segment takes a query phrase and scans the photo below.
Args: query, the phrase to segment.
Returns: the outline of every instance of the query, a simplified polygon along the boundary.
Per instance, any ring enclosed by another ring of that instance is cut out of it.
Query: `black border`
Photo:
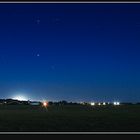
[[[15,134],[13,135],[9,134],[11,135],[0,135],[0,139],[4,139],[5,140],[5,139],[12,140],[10,139],[15,140],[15,139],[19,140],[23,139],[24,140],[28,139],[33,140],[35,139],[40,140],[53,140],[51,139],[58,140],[64,140],[62,139],[67,140],[67,139],[74,140],[74,139],[81,140],[81,139],[88,140],[115,140],[113,139],[118,140],[124,139],[122,140],[132,139],[136,139],[134,138],[139,139],[140,137],[140,135],[128,135],[130,134],[126,135],[127,134],[123,135],[122,134],[116,135],[116,134],[114,135],[110,134],[112,135],[106,134],[102,135],[96,134],[92,135],[94,134],[86,135],[78,135],[74,134],[70,135],[59,134],[55,135],[50,134],[40,135],[42,134],[37,135],[33,134],[27,135],[23,134],[25,135],[21,134],[23,135],[16,134],[15,136]]]

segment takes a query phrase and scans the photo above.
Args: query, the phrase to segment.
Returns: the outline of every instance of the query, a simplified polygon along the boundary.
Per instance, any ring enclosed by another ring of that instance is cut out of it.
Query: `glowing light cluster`
[[[120,105],[120,102],[115,102],[112,104],[116,105]]]
[[[93,106],[96,104],[93,102],[90,103],[92,107]]]

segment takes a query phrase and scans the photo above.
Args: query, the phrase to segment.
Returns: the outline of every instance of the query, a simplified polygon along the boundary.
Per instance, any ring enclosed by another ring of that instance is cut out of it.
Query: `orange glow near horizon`
[[[43,102],[43,107],[48,107],[48,102],[44,101],[46,102]]]

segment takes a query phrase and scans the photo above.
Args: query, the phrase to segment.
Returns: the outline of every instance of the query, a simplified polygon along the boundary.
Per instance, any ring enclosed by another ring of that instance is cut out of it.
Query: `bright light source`
[[[43,102],[43,106],[46,107],[48,106],[48,102]]]
[[[93,106],[96,104],[93,102],[90,103],[92,107]]]
[[[117,105],[120,105],[120,102],[117,102]]]
[[[105,101],[104,103],[103,101],[103,105],[106,105]]]
[[[116,105],[116,102],[112,103],[115,105]]]
[[[120,105],[120,102],[115,102],[112,104],[116,105]]]
[[[101,104],[102,103],[98,103],[99,107]]]
[[[42,104],[45,106],[48,104],[45,102]]]

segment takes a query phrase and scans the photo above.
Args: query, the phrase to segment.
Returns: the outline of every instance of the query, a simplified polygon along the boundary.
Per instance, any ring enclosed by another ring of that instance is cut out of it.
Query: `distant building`
[[[13,101],[5,103],[8,105],[21,105],[22,103],[18,101],[13,100]]]
[[[28,104],[33,105],[40,105],[40,102],[31,102]]]

